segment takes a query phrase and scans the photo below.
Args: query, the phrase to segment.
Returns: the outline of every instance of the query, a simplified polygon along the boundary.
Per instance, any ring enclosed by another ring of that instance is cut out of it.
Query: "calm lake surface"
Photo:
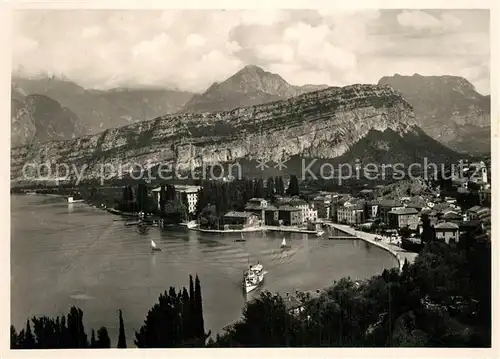
[[[80,203],[69,205],[61,197],[27,196],[11,196],[11,320],[18,330],[24,326],[28,317],[45,315],[52,316],[67,314],[71,304],[80,307],[84,313],[84,323],[88,336],[92,328],[107,327],[113,345],[116,345],[118,330],[118,309],[122,308],[128,345],[133,347],[134,333],[142,325],[148,311],[158,299],[158,295],[173,285],[178,289],[189,284],[189,274],[198,274],[202,285],[203,305],[206,331],[212,330],[213,337],[225,326],[240,318],[242,308],[247,300],[259,294],[259,289],[248,296],[244,295],[241,286],[242,274],[250,262],[260,261],[268,272],[262,289],[283,294],[296,290],[315,290],[332,284],[334,280],[349,276],[354,279],[366,278],[379,273],[385,268],[396,266],[397,262],[388,252],[358,240],[328,240],[300,234],[280,233],[245,233],[246,242],[233,242],[240,234],[209,234],[181,229],[163,229],[153,228],[146,234],[139,234],[134,227],[126,227],[118,217]],[[284,252],[279,248],[283,235],[292,247]],[[150,239],[154,240],[163,251],[151,254]]]

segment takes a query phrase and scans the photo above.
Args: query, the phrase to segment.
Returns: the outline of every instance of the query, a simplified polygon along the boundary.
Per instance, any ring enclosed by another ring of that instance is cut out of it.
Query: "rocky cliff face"
[[[410,103],[414,108],[418,124],[429,135],[446,145],[460,152],[490,152],[490,97],[479,94],[471,83],[462,77],[450,76],[423,76],[416,74],[412,76],[403,76],[397,75],[389,77],[383,77],[378,84],[388,84],[401,93],[406,101]]]
[[[42,141],[62,139],[69,139],[89,133],[88,129],[81,125],[79,118],[72,112],[54,100],[46,96],[40,95],[30,95],[24,96],[19,90],[13,90],[13,95],[11,99],[11,146],[25,145],[37,141]]]
[[[203,94],[195,95],[186,104],[181,111],[182,113],[199,112],[228,111],[240,107],[253,106],[274,101],[290,98],[305,93],[320,90],[329,87],[325,85],[314,85],[294,86],[290,84],[277,74],[265,71],[260,67],[253,65],[248,65],[221,83],[215,83],[206,90]]]
[[[119,128],[109,129],[99,134],[66,141],[52,141],[46,143],[12,148],[11,174],[13,179],[21,179],[23,175],[22,168],[27,163],[36,165],[50,160],[52,163],[74,165],[78,168],[86,165],[85,178],[99,177],[102,164],[114,165],[114,172],[130,169],[129,164],[136,164],[147,167],[153,167],[161,163],[176,166],[181,170],[210,164],[232,162],[241,159],[264,158],[275,162],[286,156],[302,156],[310,158],[335,158],[340,156],[349,157],[349,152],[369,135],[373,137],[369,143],[388,155],[388,161],[393,150],[391,146],[395,138],[399,141],[398,151],[410,151],[413,157],[413,143],[405,140],[420,141],[427,137],[416,125],[414,113],[411,107],[398,93],[388,86],[364,85],[354,85],[338,89],[334,88],[308,93],[286,100],[224,112],[169,115]],[[433,148],[427,148],[431,155],[454,154],[450,150],[432,141]],[[390,139],[384,143],[385,134],[390,134]]]

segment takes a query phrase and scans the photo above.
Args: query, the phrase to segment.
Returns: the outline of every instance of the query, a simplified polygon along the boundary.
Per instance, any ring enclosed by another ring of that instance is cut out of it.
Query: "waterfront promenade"
[[[325,222],[325,224],[332,227],[361,239],[374,245],[384,249],[391,253],[398,260],[399,266],[400,271],[404,263],[405,259],[412,264],[417,256],[417,253],[410,252],[406,251],[392,242],[389,237],[383,236],[378,235],[357,230],[347,225],[338,224],[329,222]],[[375,240],[376,237],[383,238],[379,241]]]
[[[311,230],[290,226],[271,226],[268,225],[264,226],[259,226],[249,227],[241,229],[228,229],[224,230],[210,229],[206,229],[197,227],[193,227],[189,228],[191,230],[208,233],[237,233],[254,232],[269,231],[286,232],[308,234],[312,234],[316,235],[318,231]]]

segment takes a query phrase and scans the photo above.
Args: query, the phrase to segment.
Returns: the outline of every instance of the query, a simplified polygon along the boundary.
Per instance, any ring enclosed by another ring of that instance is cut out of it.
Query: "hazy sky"
[[[14,17],[13,68],[16,74],[34,75],[44,73],[64,76],[86,87],[106,88],[124,86],[151,85],[203,92],[213,81],[222,81],[247,64],[255,64],[269,71],[277,73],[293,85],[314,84],[345,85],[355,83],[376,83],[382,76],[395,74],[450,75],[465,76],[482,93],[489,93],[490,51],[489,12],[465,10],[421,11],[417,10],[350,11],[346,10],[293,10],[289,11],[269,10],[226,11],[204,10],[142,10],[115,11],[101,10],[26,10],[17,12]]]

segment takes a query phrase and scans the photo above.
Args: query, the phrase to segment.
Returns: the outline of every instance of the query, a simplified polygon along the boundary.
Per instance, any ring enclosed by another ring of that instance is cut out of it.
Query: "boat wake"
[[[75,295],[70,295],[70,298],[78,300],[92,300],[95,298],[91,296],[86,294],[73,294]]]

